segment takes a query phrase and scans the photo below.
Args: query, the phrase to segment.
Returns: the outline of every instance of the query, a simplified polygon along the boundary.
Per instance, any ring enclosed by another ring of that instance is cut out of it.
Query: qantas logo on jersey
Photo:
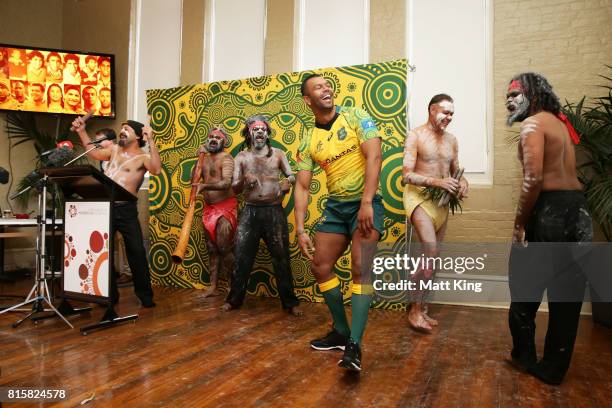
[[[358,149],[358,145],[354,145],[352,146],[346,150],[330,158],[326,159],[323,165],[326,166],[343,157],[350,153],[354,152]]]

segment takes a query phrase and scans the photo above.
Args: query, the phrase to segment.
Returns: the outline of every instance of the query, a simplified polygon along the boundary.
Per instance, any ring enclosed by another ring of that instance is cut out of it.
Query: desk
[[[34,218],[27,219],[5,218],[0,218],[0,276],[4,275],[4,240],[7,238],[28,237],[33,235],[33,232],[15,231],[17,229],[32,227],[37,227],[37,220]],[[63,220],[61,219],[56,219],[55,222],[56,228],[61,227]],[[49,218],[45,220],[47,225],[53,225],[53,220]]]

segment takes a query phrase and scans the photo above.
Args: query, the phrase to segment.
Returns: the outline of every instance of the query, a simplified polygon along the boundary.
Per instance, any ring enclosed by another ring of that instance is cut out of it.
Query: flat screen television
[[[0,44],[0,110],[11,111],[23,111],[56,114],[81,115],[91,111],[95,117],[115,118],[114,55],[73,51]]]

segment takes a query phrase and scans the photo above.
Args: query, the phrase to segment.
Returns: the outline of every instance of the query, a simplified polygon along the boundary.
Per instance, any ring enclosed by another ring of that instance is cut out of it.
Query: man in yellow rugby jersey
[[[375,123],[366,111],[360,109],[335,106],[331,85],[322,76],[314,74],[307,77],[302,82],[301,91],[305,102],[313,112],[315,119],[315,127],[311,129],[301,142],[297,156],[298,174],[294,197],[298,243],[301,250],[312,262],[311,268],[333,319],[333,329],[326,336],[311,341],[311,347],[317,350],[344,349],[344,355],[337,365],[350,370],[361,371],[361,340],[364,333],[373,292],[370,273],[376,245],[384,230],[383,224],[384,210],[381,196],[377,194],[382,161],[381,142]],[[305,213],[308,203],[309,189],[315,164],[319,165],[324,171],[327,179],[328,197],[322,220],[317,226],[314,238],[314,247],[304,226]],[[334,265],[350,243],[352,243],[351,251],[353,284],[351,301],[352,311],[352,320],[350,328],[345,313],[339,280],[333,271]]]

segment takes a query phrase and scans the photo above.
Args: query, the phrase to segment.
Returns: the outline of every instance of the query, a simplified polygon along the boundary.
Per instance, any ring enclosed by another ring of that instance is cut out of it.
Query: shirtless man
[[[135,196],[142,183],[146,171],[153,175],[159,174],[161,169],[161,160],[153,136],[153,132],[150,126],[129,119],[121,127],[118,144],[93,150],[88,155],[95,160],[110,161],[105,174]],[[116,229],[122,233],[126,247],[128,262],[132,272],[135,292],[144,307],[154,307],[153,294],[150,281],[149,267],[143,241],[143,237],[139,222],[136,201],[115,203],[112,213],[113,218],[112,222],[113,230],[109,236],[115,236]],[[77,117],[72,123],[83,145],[87,146],[90,140],[82,117]],[[114,275],[111,280],[111,296],[113,304],[118,302],[119,296]],[[148,141],[150,153],[146,153],[142,148]]]
[[[272,263],[282,306],[287,312],[295,316],[301,316],[302,313],[298,306],[299,302],[293,291],[293,280],[290,267],[289,254],[288,223],[282,207],[283,198],[291,189],[291,185],[296,182],[288,161],[283,151],[272,147],[269,139],[271,131],[270,125],[264,117],[256,115],[248,118],[242,132],[247,150],[241,152],[236,156],[232,187],[237,194],[243,192],[246,204],[241,214],[237,233],[235,254],[236,260],[231,290],[222,309],[227,310],[239,308],[242,304],[246,294],[249,277],[259,246],[260,239],[264,240],[272,258]]]
[[[429,115],[427,123],[411,131],[405,141],[402,181],[406,186],[404,194],[404,208],[418,235],[426,257],[436,257],[439,253],[439,243],[443,240],[447,225],[448,205],[442,207],[423,196],[420,192],[427,187],[434,187],[443,189],[461,198],[467,196],[468,184],[466,179],[456,180],[450,176],[459,168],[458,155],[458,145],[455,136],[445,130],[452,120],[454,112],[453,99],[445,94],[438,94],[431,99],[428,106]],[[415,330],[429,332],[437,325],[437,321],[428,316],[425,309],[425,292],[417,292],[419,299],[411,304],[409,315],[409,323]],[[433,270],[423,268],[414,277],[420,279],[433,279]]]
[[[576,242],[592,241],[592,223],[580,182],[577,177],[574,144],[579,143],[579,136],[564,115],[560,112],[561,106],[549,83],[543,76],[533,73],[522,73],[510,81],[507,93],[506,106],[508,112],[507,125],[522,121],[518,154],[523,170],[523,181],[515,219],[509,273],[509,282],[512,300],[509,312],[509,325],[513,339],[512,360],[515,365],[548,384],[560,384],[569,367],[575,341],[585,287],[585,280],[571,254]],[[535,342],[535,318],[545,288],[548,292],[549,322],[542,360],[537,361]],[[539,255],[537,269],[530,267],[533,263],[533,250]],[[548,242],[545,246],[534,244],[526,248],[528,242]]]
[[[207,143],[200,148],[196,170],[200,174],[194,174],[194,184],[197,188],[197,193],[203,192],[205,206],[202,213],[202,219],[210,261],[210,288],[205,292],[204,297],[219,295],[217,289],[219,272],[222,268],[228,272],[227,276],[233,271],[234,261],[234,237],[237,225],[237,200],[232,189],[232,179],[234,168],[234,161],[231,155],[224,151],[227,135],[221,127],[214,127],[208,135]]]

